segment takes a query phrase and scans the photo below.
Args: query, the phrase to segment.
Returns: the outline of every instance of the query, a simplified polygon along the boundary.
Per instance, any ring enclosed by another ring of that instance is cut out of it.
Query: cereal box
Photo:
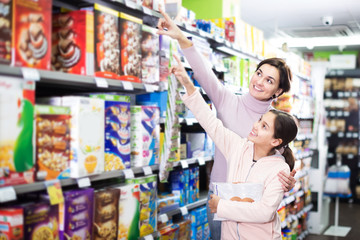
[[[51,66],[52,70],[62,71],[70,73],[86,75],[94,75],[94,13],[91,11],[80,10],[70,12],[57,14],[53,15],[52,32],[52,45]]]
[[[120,61],[119,28],[119,12],[116,11],[98,4],[94,4],[94,15],[95,47],[95,76],[111,78],[116,78],[120,73]]]
[[[60,179],[65,179],[70,177],[70,108],[66,107],[43,105],[35,105],[36,121],[36,161],[37,171],[36,178],[39,180],[49,180],[57,178]]]
[[[23,228],[24,223],[23,214],[23,209],[13,208],[3,208],[5,209],[0,209],[0,239],[9,240],[22,240],[24,237],[24,232]]]
[[[120,35],[121,41],[120,70],[120,74],[119,79],[122,80],[134,82],[141,82],[141,59],[142,61],[141,52],[141,30],[142,20],[133,16],[124,13],[120,13]]]
[[[137,239],[139,238],[139,228],[140,206],[140,190],[138,184],[128,184],[119,188],[121,192],[120,194],[119,209],[119,215],[118,236],[118,240]]]
[[[131,167],[130,158],[130,97],[128,96],[99,94],[97,95],[91,95],[91,97],[95,97],[100,98],[105,100],[105,171],[117,170]]]
[[[1,1],[0,4],[0,63],[5,64],[10,64],[11,60],[11,50],[12,28],[12,2],[10,1]]]
[[[92,228],[93,210],[94,190],[90,188],[89,189],[75,190],[68,191],[64,192],[64,203],[60,205],[59,209],[60,221],[60,239],[63,240],[72,239],[83,240],[87,240],[92,239]]]
[[[152,106],[131,106],[131,163],[133,167],[136,167],[152,165],[158,163],[159,155],[159,137],[160,133],[159,126],[159,108]]]
[[[50,70],[51,47],[51,26],[52,0],[13,0],[13,22],[12,61],[12,65],[22,67],[32,67],[41,69]]]
[[[70,131],[71,139],[71,160],[70,164],[71,172],[71,177],[76,178],[93,174],[98,174],[104,172],[104,101],[100,99],[84,97],[62,97],[62,105],[67,106],[71,108],[71,127]]]
[[[0,77],[0,187],[4,186],[20,184],[31,183],[34,181],[34,146],[33,142],[34,133],[33,129],[34,119],[35,86],[34,82],[28,81],[24,81],[23,79],[8,77]]]
[[[158,56],[159,48],[159,37],[156,33],[156,29],[149,27],[145,25],[142,25],[142,34],[141,45],[142,61],[141,65],[142,71],[142,82],[149,84],[159,84],[159,54]]]
[[[95,192],[95,201],[94,220],[93,227],[94,225],[93,238],[95,240],[117,240],[118,218],[118,213],[120,190],[118,189],[105,189],[107,190],[102,190]]]

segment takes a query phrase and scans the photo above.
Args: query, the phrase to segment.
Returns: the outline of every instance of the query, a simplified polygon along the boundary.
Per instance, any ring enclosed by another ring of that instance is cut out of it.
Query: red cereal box
[[[94,75],[94,15],[92,11],[79,10],[65,13],[61,13],[53,15],[52,34],[52,43],[51,66],[52,70],[61,71],[75,74],[90,75]]]
[[[3,208],[5,209],[0,209],[0,239],[13,240],[22,240],[24,237],[23,225],[24,225],[23,213],[23,209],[11,208]]]
[[[50,69],[51,45],[51,22],[52,0],[13,0],[13,20],[12,65],[22,67],[31,67],[48,70]]]

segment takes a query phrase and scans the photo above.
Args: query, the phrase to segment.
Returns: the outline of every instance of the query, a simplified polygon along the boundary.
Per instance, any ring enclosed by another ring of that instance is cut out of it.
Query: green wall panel
[[[221,0],[182,0],[182,5],[186,8],[196,13],[196,19],[205,19],[222,18],[222,13],[223,9],[222,7],[223,1]]]

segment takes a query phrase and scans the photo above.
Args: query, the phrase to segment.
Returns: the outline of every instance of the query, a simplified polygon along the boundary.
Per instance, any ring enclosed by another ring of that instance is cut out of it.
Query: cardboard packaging
[[[128,184],[119,188],[120,190],[119,211],[119,215],[118,236],[118,240],[137,239],[139,238],[139,229],[140,207],[140,189],[138,184]]]
[[[156,164],[159,162],[159,137],[160,133],[159,120],[159,108],[152,106],[131,106],[131,165],[134,167],[148,166]]]
[[[141,82],[141,62],[142,58],[141,53],[141,38],[142,20],[140,19],[124,13],[120,13],[120,23],[121,53],[120,60],[121,64],[120,69],[121,69],[119,79],[121,80],[135,82]]]
[[[94,191],[92,188],[88,188],[89,189],[73,190],[64,192],[64,203],[59,205],[60,225],[60,240],[74,239],[81,240],[85,240],[92,239],[92,227],[93,211]]]
[[[119,12],[116,11],[98,4],[94,4],[94,19],[95,27],[94,25],[95,35],[95,76],[102,77],[111,78],[115,79],[120,73],[120,47],[119,42],[120,38],[119,29]]]
[[[70,108],[66,107],[43,105],[35,105],[36,123],[36,163],[37,171],[36,178],[38,180],[65,179],[70,177]]]
[[[94,75],[94,13],[90,11],[79,10],[70,12],[57,14],[53,15],[52,32],[52,45],[51,66],[52,70],[61,71],[69,73],[85,75]]]
[[[32,67],[46,70],[50,70],[51,47],[51,28],[52,0],[13,0],[13,21],[12,60],[12,65],[20,67]]]
[[[11,240],[22,240],[24,237],[24,226],[23,209],[11,208],[3,208],[5,209],[0,209],[0,235],[2,239]]]
[[[118,211],[120,191],[119,189],[105,189],[107,190],[102,190],[95,192],[95,198],[94,221],[93,240],[117,240],[118,218]]]
[[[91,97],[96,97],[105,100],[105,171],[109,171],[129,168],[131,167],[130,158],[130,153],[131,149],[130,144],[130,96],[118,95],[96,94],[98,95],[91,95]]]
[[[10,64],[11,60],[11,54],[12,32],[12,2],[10,1],[4,1],[0,3],[0,63],[3,64]]]
[[[160,80],[159,77],[159,37],[156,33],[156,29],[143,25],[142,28],[141,50],[142,56],[142,61],[141,65],[142,71],[142,82],[148,84],[158,84]]]
[[[10,77],[0,77],[0,187],[19,184],[32,183],[34,179],[34,121],[35,83],[30,81],[25,81],[22,79]]]

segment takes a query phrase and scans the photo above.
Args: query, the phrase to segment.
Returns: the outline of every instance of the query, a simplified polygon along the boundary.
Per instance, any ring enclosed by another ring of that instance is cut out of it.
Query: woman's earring
[[[272,99],[276,99],[278,97],[274,94],[272,97]]]

